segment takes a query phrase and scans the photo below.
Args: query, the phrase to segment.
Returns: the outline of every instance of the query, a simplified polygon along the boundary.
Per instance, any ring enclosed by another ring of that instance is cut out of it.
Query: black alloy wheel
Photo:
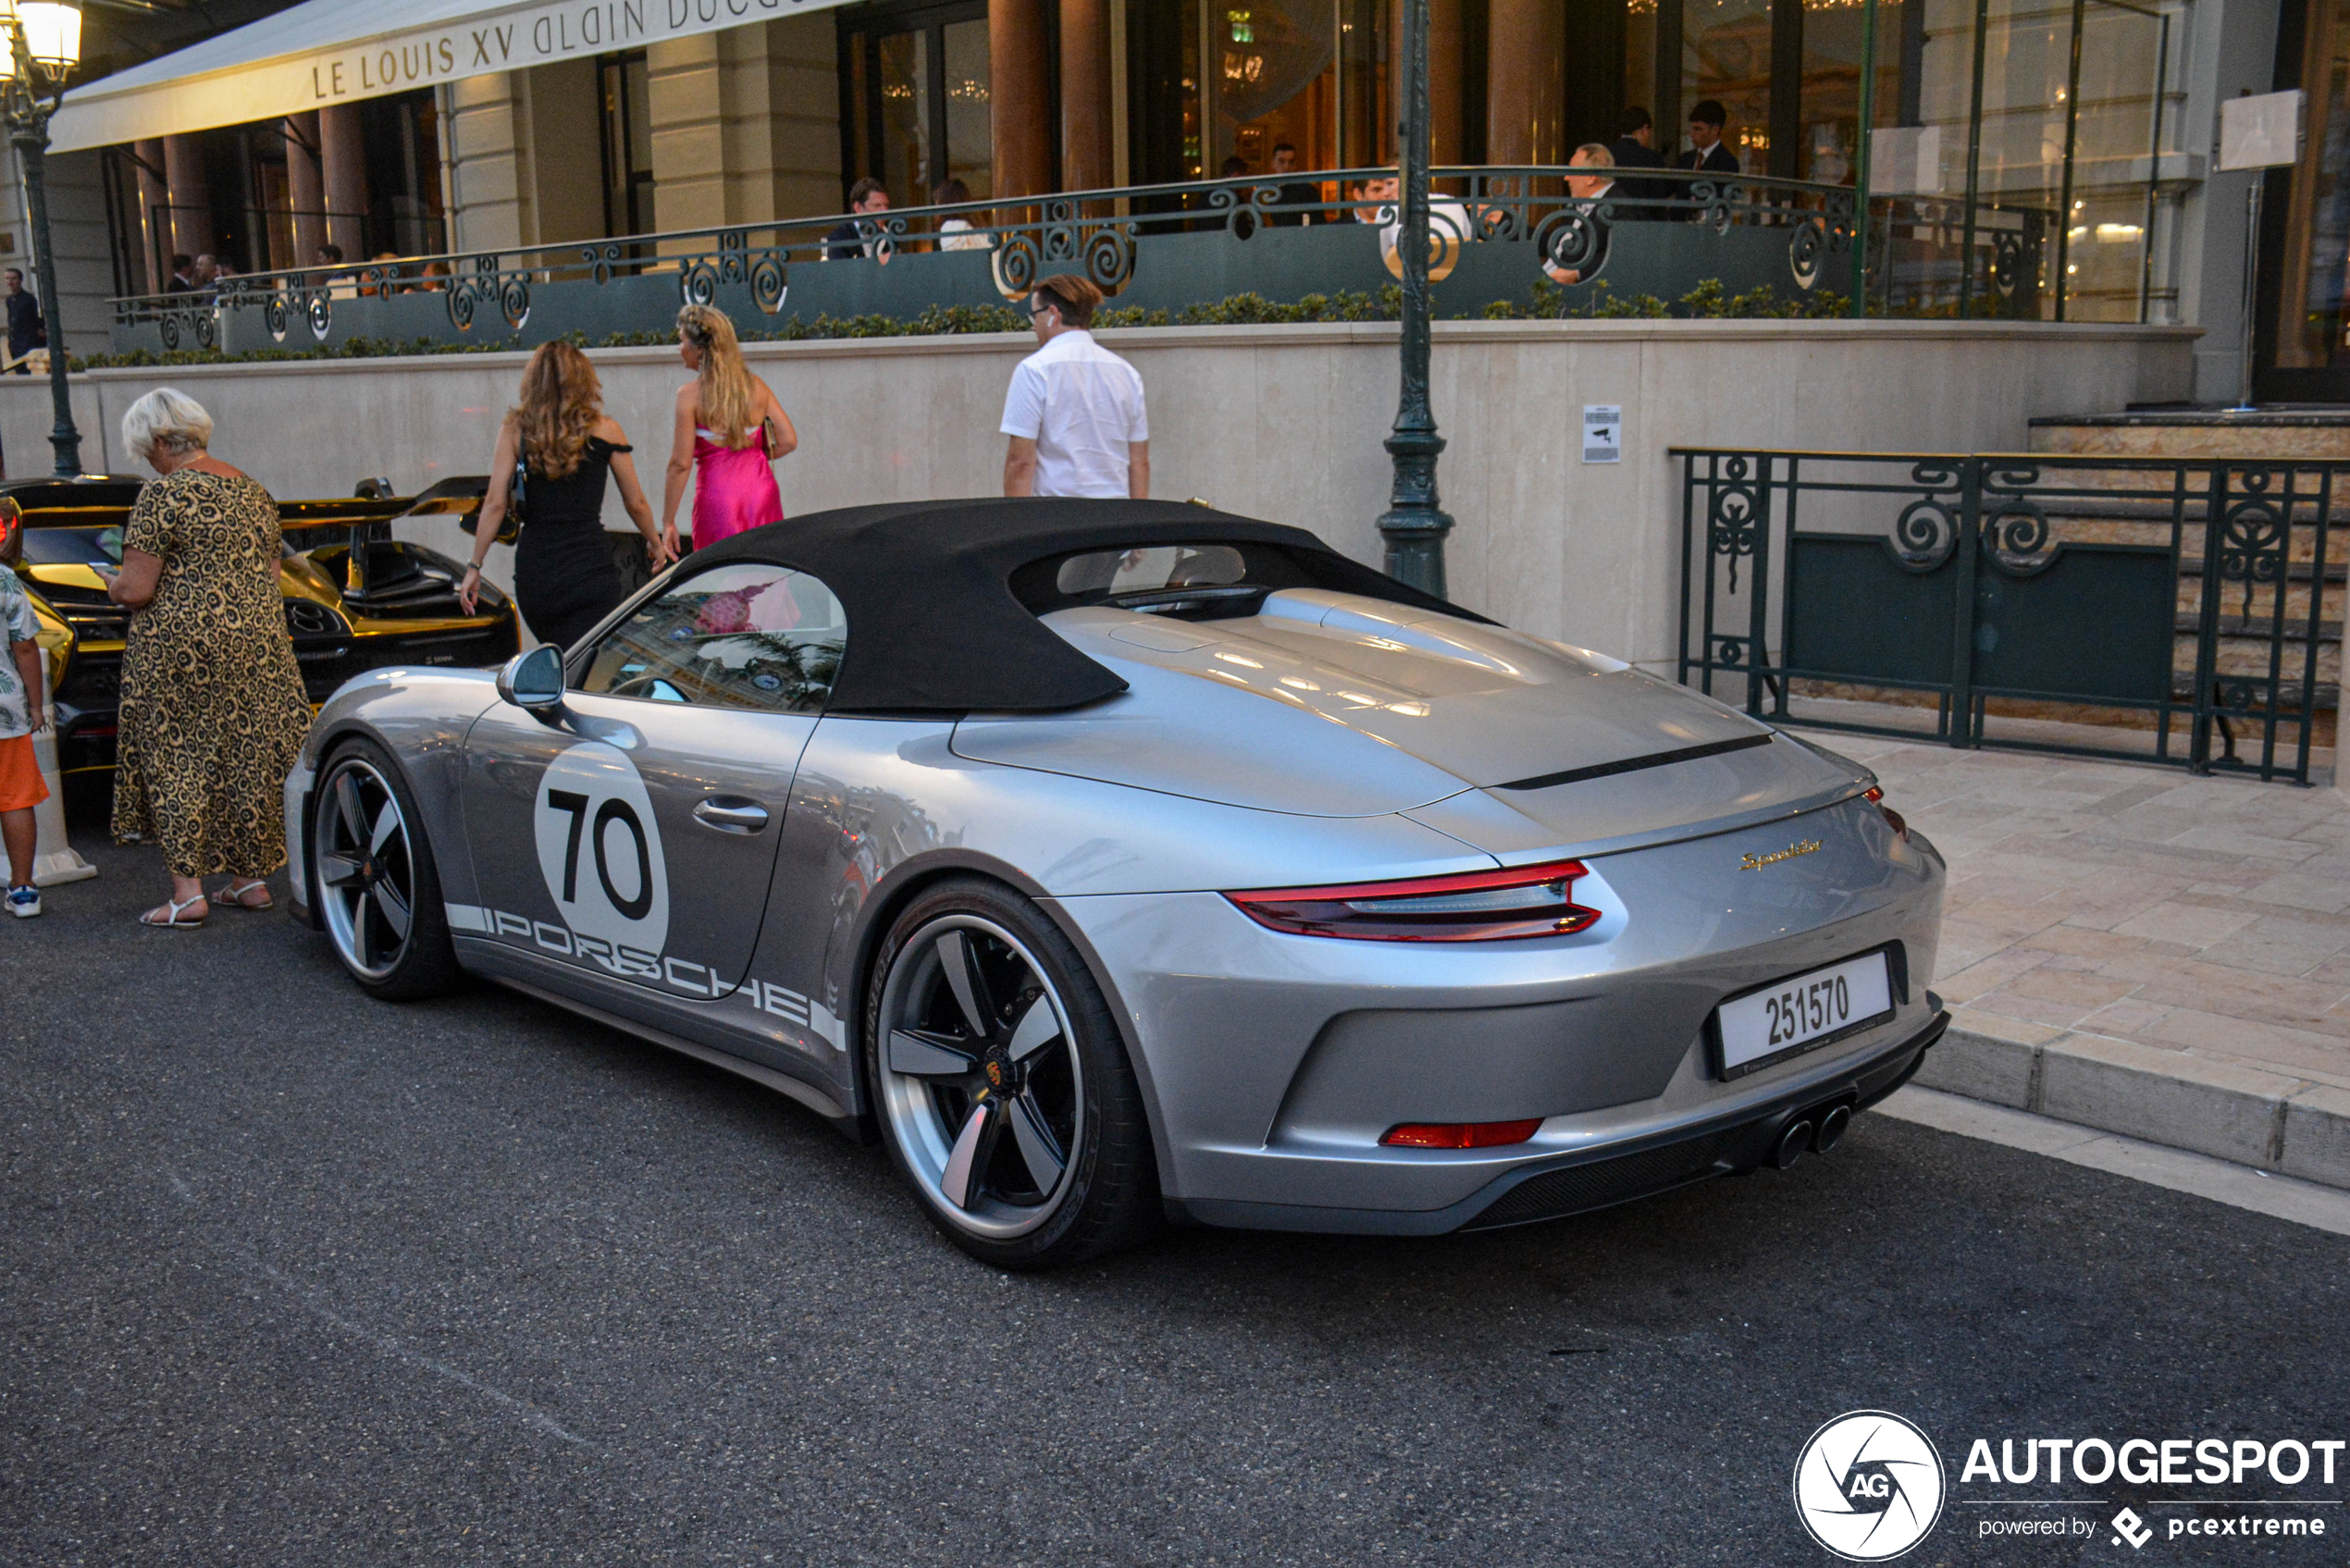
[[[443,994],[460,978],[432,856],[413,798],[390,759],[369,742],[356,742],[333,754],[314,792],[309,849],[310,872],[327,929],[344,967],[364,988],[385,999],[406,1000]]]
[[[1076,1262],[1136,1241],[1155,1229],[1161,1215],[1156,1170],[1141,1094],[1107,1006],[1072,945],[1030,901],[994,882],[959,878],[926,890],[900,913],[878,954],[868,994],[865,1059],[875,1109],[893,1155],[934,1222],[964,1251],[1003,1268],[1035,1271]]]

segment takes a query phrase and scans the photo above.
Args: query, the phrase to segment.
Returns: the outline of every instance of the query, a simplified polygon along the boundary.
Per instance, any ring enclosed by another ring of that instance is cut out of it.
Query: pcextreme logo
[[[1899,1415],[1865,1409],[1840,1415],[1817,1429],[1802,1448],[1795,1470],[1792,1491],[1799,1518],[1818,1544],[1839,1558],[1861,1562],[1883,1562],[1905,1554],[1934,1528],[1945,1503],[1945,1475],[1937,1451],[1921,1429]]]

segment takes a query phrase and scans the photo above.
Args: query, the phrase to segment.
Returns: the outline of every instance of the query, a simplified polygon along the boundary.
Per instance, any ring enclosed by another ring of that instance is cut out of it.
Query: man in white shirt
[[[1014,369],[1000,426],[1008,440],[1003,480],[1005,495],[1147,499],[1150,476],[1144,385],[1132,364],[1095,342],[1089,327],[1104,298],[1098,288],[1078,276],[1058,275],[1040,279],[1030,295],[1031,320],[1041,348]]]

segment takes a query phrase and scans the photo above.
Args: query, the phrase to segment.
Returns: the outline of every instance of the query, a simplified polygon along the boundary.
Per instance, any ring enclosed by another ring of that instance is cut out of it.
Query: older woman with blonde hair
[[[602,411],[600,380],[584,352],[560,340],[536,349],[524,372],[520,401],[501,421],[493,451],[490,484],[477,524],[472,560],[460,586],[460,601],[468,615],[475,611],[483,560],[518,499],[523,514],[514,564],[514,598],[527,627],[542,642],[567,648],[588,632],[626,597],[600,518],[608,479],[617,482],[625,510],[646,539],[653,570],[666,566],[672,554],[654,528],[650,509],[638,481],[625,431]]]
[[[119,841],[160,843],[172,881],[170,900],[140,917],[146,925],[184,930],[204,924],[215,901],[254,911],[274,907],[265,878],[286,862],[281,791],[312,719],[286,623],[279,586],[280,524],[277,504],[263,486],[207,451],[215,423],[199,403],[179,391],[162,388],[138,400],[122,418],[124,449],[160,475],[142,488],[124,532],[120,571],[111,574],[109,598],[131,611],[122,667],[113,827]],[[226,873],[232,881],[208,899],[202,878]]]
[[[746,367],[730,317],[711,305],[689,304],[680,310],[677,320],[681,361],[697,377],[678,389],[664,492],[662,532],[673,552],[681,549],[674,521],[690,475],[693,483],[692,548],[705,548],[733,534],[782,520],[785,515],[772,464],[798,448],[797,432],[770,387]]]

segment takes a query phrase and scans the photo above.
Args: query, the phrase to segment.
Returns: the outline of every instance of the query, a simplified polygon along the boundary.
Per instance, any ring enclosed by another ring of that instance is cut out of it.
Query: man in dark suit
[[[1283,208],[1309,209],[1318,206],[1323,197],[1319,183],[1287,178],[1280,187],[1276,206]],[[1275,144],[1271,154],[1270,173],[1278,177],[1292,177],[1299,172],[1299,154],[1293,143],[1285,142]],[[1330,222],[1332,217],[1301,210],[1272,215],[1268,221],[1279,226],[1302,226],[1311,221]]]
[[[1674,164],[1678,168],[1719,175],[1737,176],[1742,172],[1738,159],[1722,142],[1727,116],[1721,102],[1710,98],[1698,102],[1688,113],[1688,130],[1692,149],[1680,154]]]
[[[1618,170],[1664,169],[1672,166],[1665,155],[1655,149],[1653,120],[1644,106],[1627,106],[1619,117],[1617,137],[1608,147]],[[1680,182],[1642,179],[1634,174],[1618,175],[1619,195],[1633,202],[1667,200],[1676,193]],[[1663,210],[1640,205],[1619,209],[1621,219],[1632,221],[1652,220],[1666,216]]]
[[[889,193],[880,180],[868,177],[860,179],[850,190],[849,216],[827,234],[823,256],[825,261],[853,259],[870,255],[885,265],[894,253],[894,246],[886,237],[865,241],[858,218],[874,217],[888,211],[890,204]]]
[[[23,288],[24,275],[19,268],[9,267],[0,274],[0,285],[5,287],[7,353],[15,361],[14,373],[30,375],[30,368],[21,362],[32,348],[47,344],[44,321],[37,299]]]

